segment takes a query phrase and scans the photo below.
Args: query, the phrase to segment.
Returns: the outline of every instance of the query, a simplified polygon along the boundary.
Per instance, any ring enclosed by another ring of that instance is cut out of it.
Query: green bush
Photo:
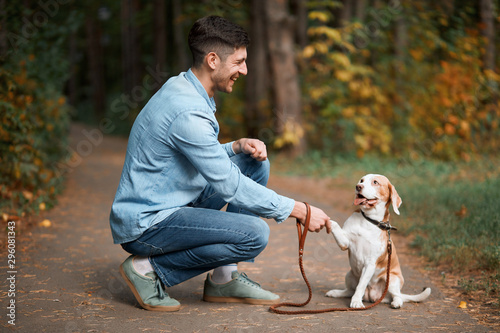
[[[64,84],[69,74],[69,65],[65,51],[67,39],[71,32],[78,24],[74,15],[59,16],[41,12],[41,8],[27,8],[22,4],[13,2],[4,5],[5,24],[0,28],[6,31],[7,40],[2,41],[8,45],[7,51],[0,55],[0,213],[5,221],[9,215],[21,216],[49,208],[55,203],[56,196],[62,187],[64,170],[60,169],[68,153],[67,142],[70,120],[70,109],[63,94]],[[42,17],[42,13],[47,20],[35,19]]]
[[[60,93],[42,85],[34,79],[28,79],[25,62],[21,62],[18,72],[14,74],[2,69],[0,73],[0,196],[0,212],[8,215],[15,214],[32,213],[51,205],[62,185],[61,170],[57,170],[57,163],[65,158],[67,150],[67,137],[69,125],[69,113],[64,98]]]

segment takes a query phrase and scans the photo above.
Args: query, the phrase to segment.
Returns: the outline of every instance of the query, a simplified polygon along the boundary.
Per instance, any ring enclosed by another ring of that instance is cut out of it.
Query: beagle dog
[[[389,228],[396,229],[389,224],[389,208],[391,204],[395,213],[399,215],[398,209],[402,202],[395,188],[384,175],[368,174],[361,178],[356,186],[356,195],[353,204],[360,207],[345,222],[342,229],[336,222],[332,220],[332,233],[338,245],[343,251],[348,250],[349,260],[351,268],[345,278],[346,289],[341,290],[333,289],[325,294],[329,297],[351,297],[350,308],[364,308],[363,301],[375,302],[381,297],[385,289],[388,254],[387,245]],[[419,295],[408,295],[400,293],[404,281],[394,243],[392,249],[390,272],[390,281],[388,292],[383,302],[390,303],[393,308],[400,308],[405,301],[419,302],[424,300],[431,294],[431,288],[426,288]]]

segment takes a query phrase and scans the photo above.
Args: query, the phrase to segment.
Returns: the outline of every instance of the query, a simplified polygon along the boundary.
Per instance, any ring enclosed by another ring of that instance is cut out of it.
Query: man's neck
[[[214,96],[215,90],[209,73],[201,67],[199,68],[192,67],[191,70],[193,73],[198,79],[211,99]]]

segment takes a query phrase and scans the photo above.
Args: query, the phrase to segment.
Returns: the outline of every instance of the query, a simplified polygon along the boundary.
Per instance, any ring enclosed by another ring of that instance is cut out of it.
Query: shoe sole
[[[207,302],[222,303],[242,303],[256,305],[270,305],[277,304],[280,302],[280,298],[273,300],[258,299],[250,298],[230,297],[212,296],[208,296],[204,295],[203,300]]]
[[[174,306],[155,306],[149,305],[143,302],[143,301],[132,282],[131,282],[126,274],[123,269],[123,264],[121,264],[119,269],[120,273],[133,293],[136,299],[142,308],[151,311],[170,312],[174,312],[179,310],[180,309],[180,305]]]

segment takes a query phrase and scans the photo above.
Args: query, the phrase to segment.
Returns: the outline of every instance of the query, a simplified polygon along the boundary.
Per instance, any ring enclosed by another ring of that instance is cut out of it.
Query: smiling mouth
[[[378,199],[376,198],[370,199],[363,196],[362,194],[358,193],[354,201],[354,205],[358,206],[359,205],[368,205],[373,206],[377,203]]]

